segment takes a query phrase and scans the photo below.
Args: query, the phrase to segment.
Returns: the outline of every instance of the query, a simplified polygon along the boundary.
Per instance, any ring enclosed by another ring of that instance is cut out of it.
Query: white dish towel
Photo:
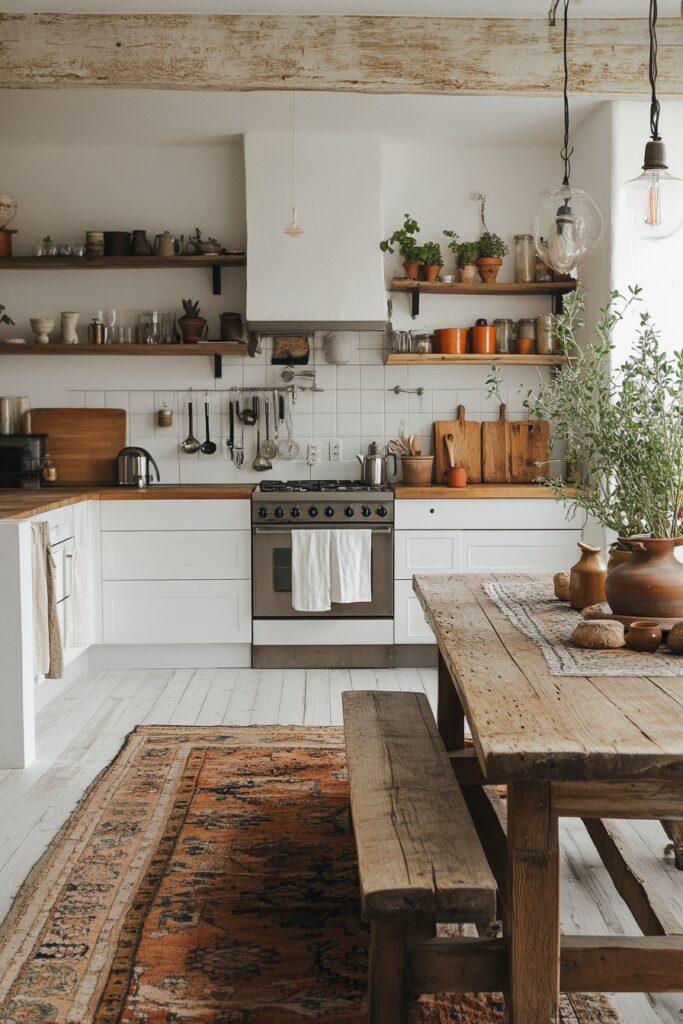
[[[90,622],[90,578],[89,574],[90,558],[89,531],[89,516],[86,502],[80,502],[73,506],[75,540],[72,563],[72,573],[71,614],[69,618],[69,630],[68,645],[75,648],[89,645],[91,637]]]
[[[339,529],[331,532],[331,548],[330,552],[331,570],[331,600],[335,603],[360,603],[371,602],[372,598],[371,562],[372,556],[372,530],[359,529],[349,530]]]
[[[318,530],[292,529],[292,605],[294,610],[304,612],[322,612],[331,610],[330,544],[331,531],[323,529]]]

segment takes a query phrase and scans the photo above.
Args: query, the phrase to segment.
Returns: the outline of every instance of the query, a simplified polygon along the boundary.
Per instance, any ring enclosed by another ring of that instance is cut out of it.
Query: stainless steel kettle
[[[396,474],[397,467],[396,456],[392,453],[387,454],[385,448],[374,442],[369,445],[367,455],[357,454],[356,457],[361,466],[361,481],[371,487],[377,487],[387,483],[387,471],[386,464],[389,459],[393,460],[392,470]]]
[[[160,482],[160,475],[158,467],[152,455],[144,448],[132,446],[122,448],[117,457],[117,481],[119,485],[126,486],[146,487],[153,482],[150,466],[156,471],[157,482]]]

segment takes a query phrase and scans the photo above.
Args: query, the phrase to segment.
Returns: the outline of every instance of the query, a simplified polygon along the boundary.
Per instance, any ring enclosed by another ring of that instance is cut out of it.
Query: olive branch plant
[[[575,333],[584,328],[584,297],[580,290],[565,299],[563,312],[556,321],[560,352],[569,358],[565,367],[548,381],[539,375],[538,387],[527,391],[524,404],[531,415],[549,420],[553,426],[551,450],[561,441],[567,444],[566,460],[578,463],[582,471],[578,482],[570,484],[553,476],[543,482],[568,505],[570,514],[580,509],[623,538],[643,533],[657,539],[679,535],[679,512],[683,471],[683,351],[679,349],[671,358],[661,349],[660,336],[648,311],[638,311],[642,288],[633,285],[626,296],[614,289],[596,324],[596,338],[581,347]],[[639,314],[636,335],[626,360],[610,373],[610,358],[616,347],[613,333],[631,309]],[[496,394],[493,371],[489,378],[489,394]]]

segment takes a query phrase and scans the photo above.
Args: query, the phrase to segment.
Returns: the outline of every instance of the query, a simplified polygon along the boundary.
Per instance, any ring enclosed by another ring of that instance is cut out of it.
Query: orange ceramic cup
[[[447,487],[462,488],[467,485],[467,472],[465,468],[461,466],[447,469],[445,474]]]
[[[516,342],[516,350],[518,354],[525,355],[533,354],[535,345],[534,339],[529,338],[518,338]]]
[[[467,328],[446,328],[444,329],[437,329],[434,333],[436,345],[436,352],[443,354],[463,354],[467,352]]]

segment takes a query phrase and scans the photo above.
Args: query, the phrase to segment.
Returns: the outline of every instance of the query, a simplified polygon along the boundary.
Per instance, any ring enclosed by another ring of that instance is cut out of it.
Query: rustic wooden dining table
[[[510,1024],[548,1024],[558,1019],[560,990],[579,992],[683,991],[683,928],[660,908],[624,859],[610,832],[611,818],[683,820],[683,677],[647,677],[647,654],[642,660],[644,674],[631,677],[551,676],[540,648],[505,617],[483,588],[488,580],[510,580],[510,575],[415,576],[412,585],[438,643],[438,726],[468,803],[498,885],[503,921],[503,944],[489,950],[490,972],[481,976],[506,980]],[[627,902],[644,936],[560,936],[559,817],[582,817],[620,894]],[[485,796],[495,783],[507,785],[507,824]],[[469,724],[474,747],[465,745],[465,718]],[[445,975],[449,968],[446,955],[441,967]]]

